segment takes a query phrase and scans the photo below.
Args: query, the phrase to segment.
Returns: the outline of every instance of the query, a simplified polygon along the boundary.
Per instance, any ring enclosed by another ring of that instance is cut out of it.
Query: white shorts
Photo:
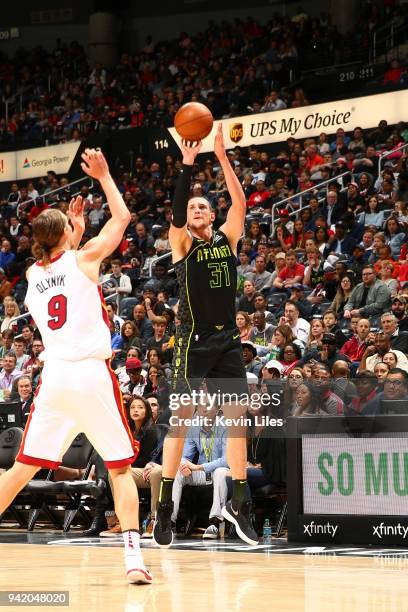
[[[129,427],[118,382],[107,360],[87,359],[74,362],[54,360],[45,364],[42,376],[32,406],[19,452],[15,459],[21,463],[54,469],[60,465],[62,457],[75,437],[80,433],[84,433],[104,461],[108,469],[117,468],[133,463],[139,451],[139,443],[134,440]]]

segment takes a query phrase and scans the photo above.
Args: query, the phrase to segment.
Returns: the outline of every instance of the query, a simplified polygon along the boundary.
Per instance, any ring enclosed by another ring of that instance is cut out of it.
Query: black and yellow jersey
[[[236,257],[231,248],[228,239],[222,231],[214,231],[210,242],[193,237],[191,248],[184,258],[180,260],[174,265],[180,289],[178,316],[183,324],[196,329],[235,327],[235,304],[237,281],[237,264]]]

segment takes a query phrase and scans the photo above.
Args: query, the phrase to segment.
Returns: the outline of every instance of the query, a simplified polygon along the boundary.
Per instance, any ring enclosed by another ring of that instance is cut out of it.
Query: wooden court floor
[[[155,583],[147,586],[129,585],[125,582],[122,562],[124,549],[117,547],[82,547],[12,544],[0,544],[0,590],[68,590],[70,594],[69,610],[92,612],[199,612],[226,611],[261,612],[265,611],[340,612],[408,612],[408,559],[321,556],[220,552],[208,552],[169,549],[163,550],[153,548],[144,550],[146,564],[154,574]],[[16,607],[0,607],[0,610],[16,610]],[[49,610],[54,608],[34,607]]]

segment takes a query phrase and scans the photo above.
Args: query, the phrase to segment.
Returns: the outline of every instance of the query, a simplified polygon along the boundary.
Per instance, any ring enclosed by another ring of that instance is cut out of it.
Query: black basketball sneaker
[[[158,546],[164,548],[170,547],[173,541],[173,534],[171,518],[173,511],[173,504],[172,500],[167,502],[159,502],[157,506],[156,517],[153,529],[153,539]]]
[[[254,546],[258,545],[259,541],[257,534],[253,527],[251,515],[251,509],[252,505],[250,500],[246,500],[236,507],[233,506],[232,500],[227,502],[226,506],[222,510],[223,517],[235,525],[238,536],[244,541],[250,545]]]

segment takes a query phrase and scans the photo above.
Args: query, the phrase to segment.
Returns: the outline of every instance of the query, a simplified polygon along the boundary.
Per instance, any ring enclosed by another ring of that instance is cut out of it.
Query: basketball
[[[176,114],[174,124],[176,130],[182,139],[191,142],[199,141],[206,137],[210,133],[213,126],[213,117],[210,110],[203,104],[196,102],[191,102],[183,105]]]

